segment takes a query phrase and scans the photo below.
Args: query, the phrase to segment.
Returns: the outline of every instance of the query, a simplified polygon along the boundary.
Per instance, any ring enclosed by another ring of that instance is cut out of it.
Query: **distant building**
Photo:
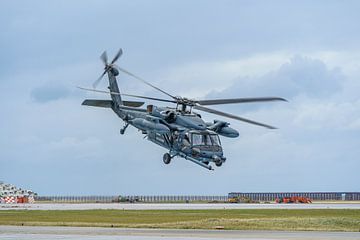
[[[38,195],[36,193],[31,190],[27,190],[20,188],[19,188],[12,184],[5,183],[2,181],[0,181],[0,197],[10,197],[8,196],[17,197],[25,197]]]

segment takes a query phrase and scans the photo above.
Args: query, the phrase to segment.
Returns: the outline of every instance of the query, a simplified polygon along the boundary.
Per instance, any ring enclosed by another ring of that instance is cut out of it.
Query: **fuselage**
[[[146,135],[147,139],[158,145],[167,149],[174,155],[183,156],[189,156],[204,163],[225,161],[223,154],[220,138],[216,132],[207,129],[207,125],[203,120],[199,114],[193,113],[183,113],[178,110],[171,108],[166,108],[150,106],[146,109],[134,109],[126,107],[117,107],[113,106],[113,111],[123,120],[136,128]]]

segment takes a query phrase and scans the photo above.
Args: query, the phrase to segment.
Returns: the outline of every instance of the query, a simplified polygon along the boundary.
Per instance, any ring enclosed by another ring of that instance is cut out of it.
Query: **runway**
[[[119,237],[126,237],[126,239],[138,239],[142,240],[167,239],[171,240],[184,239],[192,240],[211,239],[260,239],[264,240],[269,239],[328,239],[332,240],[345,239],[360,239],[360,233],[344,232],[292,232],[270,231],[251,231],[197,230],[174,230],[152,229],[136,229],[104,228],[72,227],[41,227],[19,226],[0,226],[0,238],[4,240],[22,239],[75,239],[79,240],[86,239],[105,239],[107,240],[120,239]]]
[[[67,203],[63,204],[57,203],[43,203],[39,204],[0,204],[0,210],[71,210],[81,210],[104,209],[134,210],[189,210],[212,209],[360,209],[360,203],[324,203],[302,204],[241,204],[219,203],[198,204],[188,203],[189,204],[183,203],[178,204],[166,203],[132,203],[134,204],[126,203]]]

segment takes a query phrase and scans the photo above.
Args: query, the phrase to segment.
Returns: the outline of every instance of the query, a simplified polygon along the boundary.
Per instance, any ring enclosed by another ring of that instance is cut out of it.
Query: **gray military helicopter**
[[[224,156],[219,135],[231,138],[235,138],[239,136],[239,132],[233,128],[229,127],[230,123],[218,120],[211,122],[205,122],[199,113],[192,111],[194,109],[214,114],[252,124],[270,129],[275,129],[275,127],[210,108],[204,106],[226,104],[277,101],[286,101],[285,99],[277,97],[242,98],[204,100],[196,100],[173,95],[153,85],[147,81],[114,64],[124,52],[120,49],[109,64],[106,51],[100,57],[105,66],[104,71],[101,75],[94,83],[92,88],[87,88],[79,87],[80,89],[90,91],[110,94],[111,100],[107,100],[87,99],[83,101],[82,105],[97,107],[110,108],[126,123],[119,133],[124,134],[129,125],[133,126],[143,133],[147,139],[165,148],[169,151],[163,155],[163,162],[168,165],[174,157],[180,157],[193,162],[212,171],[213,167],[209,163],[214,162],[216,166],[220,167],[227,160]],[[120,71],[138,80],[168,96],[171,99],[165,99],[120,93],[116,78]],[[140,108],[145,102],[123,100],[123,96],[158,101],[175,104],[175,107],[161,107],[153,105],[149,105],[145,108]],[[96,87],[107,73],[109,84],[109,91],[95,90]]]

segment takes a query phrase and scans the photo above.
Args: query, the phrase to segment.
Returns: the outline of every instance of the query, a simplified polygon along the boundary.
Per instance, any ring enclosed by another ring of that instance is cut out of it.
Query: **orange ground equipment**
[[[312,203],[312,200],[310,198],[299,196],[291,196],[293,197],[288,197],[278,198],[274,201],[277,203]]]

